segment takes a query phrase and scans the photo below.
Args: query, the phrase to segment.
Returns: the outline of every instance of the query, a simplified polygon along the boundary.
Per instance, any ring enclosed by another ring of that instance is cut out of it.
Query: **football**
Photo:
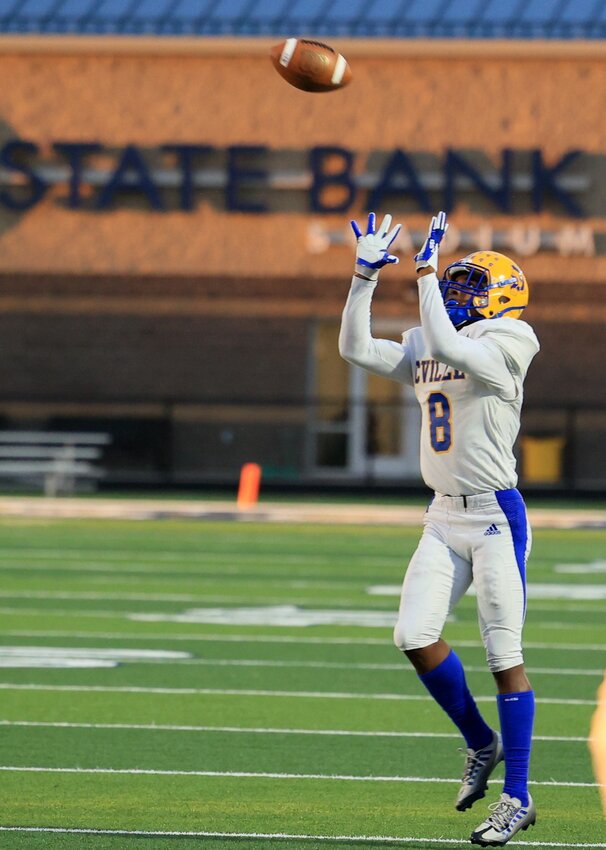
[[[316,40],[289,38],[271,49],[271,59],[278,73],[293,86],[306,92],[325,92],[337,90],[348,84],[352,77],[352,72],[345,58],[330,46]]]

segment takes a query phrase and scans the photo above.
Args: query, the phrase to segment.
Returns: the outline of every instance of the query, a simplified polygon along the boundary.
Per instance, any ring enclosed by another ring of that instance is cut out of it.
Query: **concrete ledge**
[[[606,59],[606,40],[598,39],[543,40],[525,39],[481,39],[363,38],[357,39],[320,36],[319,40],[325,40],[348,57],[404,58],[445,57],[467,61],[471,58],[501,58],[522,60],[561,59],[596,60]],[[281,37],[185,36],[145,36],[126,35],[0,34],[0,54],[25,54],[32,53],[55,54],[105,54],[175,56],[183,55],[202,56],[268,56],[270,48],[281,41]]]
[[[345,524],[367,524],[405,526],[421,526],[425,504],[414,506],[350,504],[260,502],[256,508],[238,512],[235,500],[208,501],[202,500],[128,499],[87,498],[1,497],[0,502],[0,519],[4,517],[67,519],[153,520],[162,519],[187,519],[211,521],[223,521],[227,520],[255,522]],[[570,529],[575,528],[606,528],[606,511],[586,509],[574,510],[553,508],[529,510],[530,523],[536,528]]]

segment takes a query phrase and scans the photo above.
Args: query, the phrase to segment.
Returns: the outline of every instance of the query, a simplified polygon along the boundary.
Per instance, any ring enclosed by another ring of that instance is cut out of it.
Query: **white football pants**
[[[447,618],[473,581],[476,590],[479,625],[490,671],[497,672],[523,663],[521,639],[526,599],[526,564],[531,545],[531,534],[522,497],[516,489],[462,497],[436,495],[425,514],[423,535],[407,569],[403,584],[398,620],[394,632],[394,643],[402,651],[426,647],[436,642],[441,636]]]

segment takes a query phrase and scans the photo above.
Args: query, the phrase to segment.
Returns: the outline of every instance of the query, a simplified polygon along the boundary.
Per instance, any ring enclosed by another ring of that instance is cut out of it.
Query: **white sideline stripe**
[[[324,645],[360,645],[392,647],[392,641],[384,638],[331,637],[282,635],[266,635],[218,634],[214,633],[200,634],[195,632],[174,634],[161,632],[85,632],[54,630],[33,631],[16,630],[0,631],[0,635],[19,637],[60,637],[144,640],[187,641],[253,643],[274,643]],[[569,651],[593,651],[606,652],[606,644],[582,644],[574,643],[558,644],[543,642],[524,641],[525,649]],[[118,619],[122,613],[117,611],[101,612],[73,611],[61,611],[68,616],[106,616]],[[483,644],[476,640],[451,640],[452,644],[458,647],[483,649]],[[33,613],[49,615],[58,613],[54,610],[40,609],[33,609]],[[28,608],[0,609],[0,611],[23,614]]]
[[[271,734],[294,735],[360,737],[417,738],[429,738],[460,739],[460,735],[456,733],[384,731],[332,730],[324,730],[283,728],[212,726],[145,724],[64,722],[38,721],[22,721],[0,720],[0,726],[32,727],[55,728],[140,730],[153,731],[241,733],[246,734]],[[576,742],[586,744],[589,739],[584,737],[552,736],[533,735],[533,740],[547,742]]]
[[[461,844],[469,845],[468,840],[449,838],[438,838],[391,836],[339,835],[323,835],[280,833],[249,833],[198,831],[162,831],[83,828],[0,826],[0,832],[17,832],[73,834],[130,836],[143,837],[176,837],[217,838],[314,841],[324,841],[329,842],[342,841],[351,842],[404,844],[411,843],[446,845]],[[509,846],[568,848],[606,848],[606,843],[576,843],[529,841],[511,841]]]
[[[195,771],[159,769],[124,768],[120,769],[108,768],[74,768],[39,766],[22,766],[0,765],[0,771],[5,772],[88,774],[171,776],[279,779],[372,782],[460,784],[460,779],[439,777],[353,775],[325,774],[308,774],[276,772],[230,771]],[[598,783],[580,782],[567,782],[551,780],[542,781],[532,780],[528,784],[535,786],[599,788],[604,787]],[[488,780],[489,784],[502,784],[502,779]]]
[[[148,693],[174,695],[202,695],[247,696],[306,698],[327,699],[353,699],[387,701],[423,701],[434,702],[433,697],[421,694],[415,695],[388,693],[366,693],[270,690],[252,689],[175,688],[157,687],[69,685],[0,683],[0,690],[23,690],[73,692],[122,693]],[[584,706],[596,706],[596,700],[546,698],[536,698],[535,703],[542,704]],[[492,696],[475,696],[476,702],[493,702],[496,697]]]

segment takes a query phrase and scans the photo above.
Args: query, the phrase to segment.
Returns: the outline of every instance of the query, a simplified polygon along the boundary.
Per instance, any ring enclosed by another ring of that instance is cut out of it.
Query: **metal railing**
[[[407,434],[407,453],[397,448],[405,432],[405,424],[397,434],[398,422],[411,424],[410,413],[418,415],[417,403],[374,403],[371,416],[368,401],[324,398],[247,400],[218,399],[197,401],[169,400],[159,403],[144,401],[114,402],[0,401],[0,424],[5,431],[99,432],[110,435],[111,441],[104,451],[105,486],[128,485],[174,486],[236,481],[242,464],[253,460],[264,468],[264,478],[288,485],[346,483],[371,487],[381,485],[424,487],[418,473],[417,435]],[[524,408],[521,433],[516,446],[521,485],[557,491],[606,491],[606,407],[576,404],[556,406],[528,404]],[[377,435],[377,419],[383,422],[387,433]]]

